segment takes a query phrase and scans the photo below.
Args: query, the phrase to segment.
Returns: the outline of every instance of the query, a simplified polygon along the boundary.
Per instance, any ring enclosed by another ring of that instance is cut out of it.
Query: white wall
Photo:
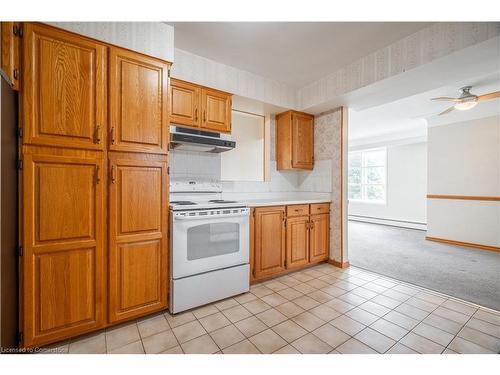
[[[348,208],[348,214],[352,215],[399,221],[426,224],[426,218],[427,170],[427,146],[425,142],[419,142],[419,143],[389,146],[387,148],[387,197],[386,204],[374,204],[350,201]]]
[[[428,194],[476,196],[500,196],[500,116],[494,116],[485,118],[432,127],[428,131]],[[428,236],[457,241],[500,247],[500,201],[454,200],[428,199]]]

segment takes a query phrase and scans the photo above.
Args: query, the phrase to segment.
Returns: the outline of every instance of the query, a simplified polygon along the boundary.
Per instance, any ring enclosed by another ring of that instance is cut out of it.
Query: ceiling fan
[[[438,115],[443,115],[448,113],[454,110],[467,110],[472,108],[476,106],[479,101],[489,100],[491,99],[500,98],[500,91],[493,92],[486,94],[478,96],[471,93],[472,86],[465,86],[460,89],[461,94],[458,98],[444,97],[439,97],[433,98],[430,100],[450,101],[456,103]]]

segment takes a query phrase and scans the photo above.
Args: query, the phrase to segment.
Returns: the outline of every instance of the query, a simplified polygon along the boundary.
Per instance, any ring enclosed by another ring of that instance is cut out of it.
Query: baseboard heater
[[[348,215],[348,219],[354,221],[364,222],[378,224],[393,226],[421,230],[427,230],[427,223],[409,221],[389,219],[373,217],[368,216],[356,215]]]

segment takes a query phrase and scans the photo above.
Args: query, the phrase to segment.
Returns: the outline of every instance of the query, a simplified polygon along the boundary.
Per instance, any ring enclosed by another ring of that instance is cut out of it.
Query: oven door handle
[[[247,213],[237,214],[227,214],[211,215],[189,216],[174,216],[173,219],[174,221],[181,220],[185,221],[192,220],[204,220],[209,219],[228,218],[247,217],[249,216],[249,212],[245,212]]]

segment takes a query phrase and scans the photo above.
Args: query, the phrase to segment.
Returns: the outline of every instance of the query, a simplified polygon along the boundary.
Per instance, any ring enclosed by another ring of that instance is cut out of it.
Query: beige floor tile
[[[460,313],[456,311],[445,308],[441,306],[434,310],[433,313],[434,314],[438,315],[446,319],[454,321],[463,325],[464,324],[470,319],[470,316]]]
[[[342,300],[354,306],[357,306],[367,301],[367,299],[355,294],[351,292],[349,292],[338,297],[338,299]]]
[[[406,303],[403,303],[394,309],[394,310],[410,317],[417,320],[422,320],[428,316],[429,312],[420,309],[414,306],[410,305]]]
[[[400,343],[422,354],[440,354],[446,348],[434,342],[412,332],[410,332],[404,337],[400,341]]]
[[[242,306],[236,306],[229,309],[223,311],[223,314],[233,323],[234,323],[249,317],[253,315],[252,314]]]
[[[273,327],[273,331],[274,331],[289,343],[293,341],[306,334],[307,334],[307,331],[297,324],[291,320],[287,320]]]
[[[157,315],[151,318],[141,320],[137,322],[137,326],[141,337],[143,338],[160,332],[165,331],[170,329],[166,319],[162,313],[161,315]]]
[[[451,334],[455,335],[459,332],[463,325],[463,324],[452,321],[435,314],[431,314],[423,320],[423,322],[432,326],[443,330]]]
[[[143,354],[145,353],[142,342],[141,340],[135,342],[125,345],[125,346],[108,351],[109,354]]]
[[[323,304],[322,304],[308,311],[310,312],[321,319],[327,322],[328,322],[340,316],[341,314],[335,310]]]
[[[286,345],[286,346],[272,353],[273,354],[301,354],[299,351],[292,346],[290,345]]]
[[[380,353],[384,353],[396,343],[396,341],[370,328],[366,328],[354,336],[354,338],[376,350],[376,351]]]
[[[398,285],[391,289],[392,290],[406,294],[412,296],[420,292],[422,290],[415,288],[411,287],[401,284]]]
[[[474,343],[494,352],[500,352],[500,339],[496,337],[490,335],[468,327],[464,327],[458,334],[458,336],[466,340]]]
[[[293,288],[300,292],[304,294],[308,294],[315,291],[316,289],[307,284],[303,283],[295,286]]]
[[[424,291],[423,291],[416,294],[415,297],[426,301],[438,305],[442,304],[446,299],[446,298],[439,296],[435,294]]]
[[[458,353],[465,354],[497,354],[490,350],[464,339],[459,337],[455,337],[449,345],[448,348]]]
[[[161,354],[184,354],[183,350],[182,350],[181,346],[178,345],[174,347],[166,350],[160,353]]]
[[[384,319],[389,321],[405,329],[410,330],[414,328],[419,322],[419,321],[403,314],[393,310],[384,316]]]
[[[235,323],[235,325],[246,337],[250,337],[267,329],[268,327],[261,321],[254,316],[250,317],[242,320]]]
[[[314,278],[310,276],[301,272],[296,273],[290,275],[290,276],[302,282],[303,283],[309,281],[313,279]]]
[[[343,315],[333,320],[328,324],[330,324],[335,327],[352,336],[353,336],[365,328],[365,325],[345,315]]]
[[[276,307],[277,310],[289,318],[291,318],[304,312],[304,309],[297,305],[293,302],[288,302],[283,304]]]
[[[315,278],[321,277],[324,273],[312,268],[303,271],[303,273],[312,277]]]
[[[249,338],[250,341],[263,353],[268,354],[274,352],[287,344],[285,340],[283,340],[280,336],[270,329],[268,329],[260,333]]]
[[[130,343],[137,341],[141,339],[138,328],[137,324],[135,323],[129,323],[108,329],[106,331],[106,346],[108,351],[118,348]]]
[[[274,307],[287,302],[289,301],[278,293],[274,293],[269,295],[268,295],[261,298],[262,300],[271,306],[273,306]]]
[[[287,317],[276,309],[272,308],[256,315],[256,317],[260,319],[263,322],[269,327],[275,326],[276,325],[288,319],[287,318]]]
[[[384,295],[388,297],[396,300],[400,302],[404,302],[410,298],[411,298],[411,296],[407,294],[396,291],[392,289],[390,289],[386,291],[381,294]]]
[[[222,311],[223,310],[239,305],[237,301],[233,298],[229,298],[215,304],[214,306],[218,309]]]
[[[326,322],[307,311],[292,318],[293,321],[298,324],[305,329],[309,331],[312,331],[324,324]]]
[[[366,284],[370,282],[368,281],[355,276],[350,276],[344,281],[347,281],[358,286],[361,286]]]
[[[328,294],[333,297],[338,297],[347,293],[347,291],[343,289],[336,287],[332,285],[330,285],[320,290]]]
[[[320,303],[325,303],[333,299],[334,297],[321,290],[318,290],[314,292],[308,294],[309,297],[314,299],[315,300]]]
[[[231,324],[230,320],[223,314],[219,311],[218,313],[207,316],[201,319],[199,319],[199,321],[203,327],[207,332],[211,332],[223,327],[227,326]]]
[[[178,345],[177,340],[172,331],[169,330],[147,337],[142,340],[145,351],[147,354],[151,354],[163,352],[174,347]]]
[[[378,294],[382,293],[387,290],[389,289],[387,288],[382,286],[374,283],[372,282],[370,282],[363,285],[363,288],[367,289]]]
[[[447,348],[447,349],[444,350],[442,354],[461,354],[459,353],[458,353],[452,350]]]
[[[305,335],[290,344],[300,352],[304,354],[325,354],[331,351],[333,348],[313,334],[309,333],[310,334]]]
[[[326,324],[311,332],[316,336],[329,345],[333,348],[335,348],[350,339],[350,336],[337,328],[329,324]]]
[[[477,307],[467,304],[453,300],[449,299],[448,300],[442,303],[441,306],[450,309],[469,316],[473,315],[477,310]]]
[[[288,276],[285,276],[281,278],[278,280],[289,287],[291,287],[297,285],[301,283],[300,281],[292,277]]]
[[[439,344],[445,347],[449,344],[454,337],[455,336],[451,334],[433,326],[429,325],[425,323],[421,323],[412,330],[419,335]]]
[[[393,323],[383,319],[379,319],[369,327],[379,332],[392,339],[397,341],[401,339],[405,335],[409,332],[409,331]]]
[[[288,287],[287,285],[278,281],[274,281],[266,285],[267,287],[275,292],[285,289],[289,288]]]
[[[292,288],[288,288],[278,292],[278,294],[287,299],[288,300],[292,300],[301,296],[302,294],[302,293]]]
[[[368,346],[361,342],[353,338],[352,338],[347,341],[341,345],[336,348],[337,351],[343,354],[377,354],[377,352]]]
[[[418,308],[427,312],[430,313],[438,307],[439,305],[420,299],[420,298],[413,297],[409,299],[408,299],[405,303]]]
[[[202,325],[197,321],[193,321],[181,326],[173,328],[173,332],[177,339],[181,344],[188,341],[200,336],[206,333],[206,332]]]
[[[253,314],[257,314],[266,310],[270,309],[271,307],[270,305],[259,299],[243,304],[244,307]]]
[[[68,349],[68,354],[102,354],[106,353],[106,341],[104,333],[100,333],[96,334],[91,334],[75,340],[70,343]]]
[[[224,349],[223,348],[223,353],[226,354],[260,354],[259,350],[248,340],[245,339],[245,340],[230,346]]]
[[[378,316],[357,307],[345,313],[345,315],[346,315],[359,322],[367,326],[373,323],[380,318]]]
[[[319,280],[323,281],[330,285],[340,280],[337,279],[337,278],[331,275],[325,275],[321,277],[320,276]]]
[[[305,283],[316,289],[319,289],[324,288],[329,286],[329,284],[325,282],[318,279],[314,279],[307,282]]]
[[[304,294],[303,296],[297,298],[293,300],[293,302],[305,310],[308,310],[319,305],[320,303]]]
[[[243,304],[251,301],[257,299],[257,297],[253,294],[249,292],[250,293],[245,293],[235,297],[234,298],[239,304]]]
[[[391,311],[391,310],[383,306],[371,301],[368,301],[358,306],[362,309],[380,317],[384,316],[386,314]]]
[[[245,336],[233,325],[232,325],[222,328],[210,333],[210,335],[215,342],[219,347],[219,348],[223,349],[239,342],[245,339]]]
[[[219,310],[213,305],[208,305],[196,309],[192,311],[193,315],[198,319],[204,318],[205,317],[219,312]]]
[[[169,315],[166,317],[169,324],[171,328],[174,328],[183,325],[196,319],[194,315],[190,312],[183,312],[185,313],[181,313],[174,315]]]
[[[326,306],[330,307],[339,312],[343,314],[352,309],[356,307],[355,306],[345,301],[341,300],[337,298],[325,303]]]
[[[274,293],[274,291],[266,287],[266,286],[261,285],[254,288],[251,288],[250,291],[253,294],[257,297],[261,298],[267,295]]]
[[[475,318],[500,326],[500,314],[495,314],[485,310],[479,309],[474,315]]]
[[[374,283],[378,285],[380,285],[387,288],[392,288],[397,285],[397,283],[384,278],[380,278],[372,281],[372,283]]]
[[[488,334],[497,338],[500,338],[500,326],[495,325],[479,319],[473,318],[467,322],[466,327],[468,327],[474,329],[483,333]]]
[[[215,353],[219,351],[219,347],[215,343],[209,335],[206,334],[181,344],[182,350],[183,348],[184,353],[189,354],[211,354]]]
[[[384,295],[380,294],[373,298],[371,301],[390,309],[394,309],[395,308],[401,304],[401,302],[393,299]]]
[[[386,354],[421,354],[399,343],[397,343],[387,351]]]
[[[347,291],[352,291],[357,288],[358,288],[358,285],[351,283],[345,280],[341,280],[331,285],[338,287]]]
[[[361,297],[366,298],[364,299],[369,299],[373,298],[379,294],[375,292],[367,289],[363,287],[359,287],[357,288],[352,290],[352,293]]]

